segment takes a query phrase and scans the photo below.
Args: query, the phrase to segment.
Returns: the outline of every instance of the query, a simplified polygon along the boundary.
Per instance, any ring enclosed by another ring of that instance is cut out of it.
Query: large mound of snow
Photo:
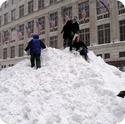
[[[125,113],[125,105],[124,100],[116,96],[119,91],[125,89],[125,74],[120,71],[116,68],[105,63],[100,57],[96,57],[91,51],[88,53],[89,57],[89,63],[85,61],[82,57],[69,52],[68,49],[64,50],[60,50],[52,48],[48,48],[42,52],[42,62],[41,60],[42,67],[36,70],[30,67],[30,63],[29,59],[24,60],[19,63],[13,67],[5,69],[0,72],[0,118],[8,124],[116,124],[121,121],[124,117]]]

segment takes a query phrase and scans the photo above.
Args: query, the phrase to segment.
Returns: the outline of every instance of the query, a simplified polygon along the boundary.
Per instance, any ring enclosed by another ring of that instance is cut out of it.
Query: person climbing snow
[[[33,38],[28,44],[25,50],[27,52],[29,49],[30,53],[30,57],[31,67],[34,67],[36,64],[36,68],[40,68],[41,66],[41,62],[40,58],[41,54],[41,49],[45,49],[46,47],[44,43],[39,39],[39,35],[35,34],[34,33]]]

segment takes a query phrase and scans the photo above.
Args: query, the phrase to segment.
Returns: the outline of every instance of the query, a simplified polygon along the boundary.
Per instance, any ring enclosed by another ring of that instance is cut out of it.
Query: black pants
[[[83,56],[84,56],[85,60],[88,60],[87,51],[86,49],[82,49],[80,52],[80,55]]]
[[[66,47],[70,47],[72,43],[72,39],[67,39],[69,38],[65,39],[64,40],[63,47],[66,48]]]
[[[41,66],[40,54],[31,54],[31,58],[30,59],[31,63],[31,67],[34,67],[36,63],[36,68],[40,68]]]

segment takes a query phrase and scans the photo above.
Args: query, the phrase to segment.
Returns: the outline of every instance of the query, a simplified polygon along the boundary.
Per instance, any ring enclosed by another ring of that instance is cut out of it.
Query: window
[[[4,34],[3,38],[4,36],[4,41],[8,41],[9,39],[9,31],[8,30],[3,32],[4,33],[3,36]]]
[[[38,0],[38,9],[44,8],[44,0]]]
[[[28,38],[31,37],[34,31],[34,21],[29,22],[27,23],[26,30]]]
[[[55,4],[57,1],[58,0],[50,0],[50,5]]]
[[[20,18],[24,16],[24,5],[21,5],[19,8],[19,16]]]
[[[98,26],[98,44],[110,43],[110,24],[106,24]]]
[[[38,17],[37,25],[38,33],[41,34],[45,34],[45,17],[40,17],[39,19]]]
[[[25,45],[21,44],[19,46],[19,57],[23,56],[24,46]]]
[[[0,15],[0,27],[2,24],[2,17]]]
[[[1,46],[2,38],[2,33],[0,31],[0,44]]]
[[[11,30],[11,34],[10,41],[11,43],[16,41],[17,37],[17,32],[15,27],[14,26]]]
[[[4,24],[7,24],[8,22],[8,13],[5,13],[4,16]]]
[[[15,46],[13,46],[9,49],[11,50],[10,53],[11,53],[10,58],[14,58],[15,56]]]
[[[11,12],[11,21],[14,21],[16,16],[15,13],[16,15],[16,10],[14,8]]]
[[[80,39],[88,46],[90,46],[90,33],[89,28],[84,29],[80,30]]]
[[[124,41],[125,39],[125,20],[123,20],[119,22],[120,28],[120,41]]]
[[[72,7],[68,7],[66,8],[65,8],[62,10],[63,20],[64,23],[67,22],[68,19],[72,19]]]
[[[97,14],[97,18],[98,20],[101,19],[105,18],[109,18],[109,0],[97,0],[96,5]]]
[[[32,0],[28,2],[28,12],[29,14],[33,12],[33,0]]]
[[[17,32],[17,35],[19,40],[23,40],[24,38],[24,24],[20,25],[19,25]]]
[[[3,51],[3,59],[7,59],[7,48],[4,48]]]
[[[120,57],[125,57],[125,51],[121,52],[119,52],[119,57],[122,58]]]
[[[104,59],[109,59],[110,58],[110,54],[109,53],[105,53],[104,55]]]
[[[56,31],[57,30],[58,20],[58,16],[57,12],[50,14],[49,22],[50,28],[51,33],[52,31]]]
[[[8,6],[8,1],[5,1],[4,4],[4,5],[5,10]]]
[[[119,14],[120,16],[120,14],[124,14],[125,12],[125,8],[123,4],[119,1],[117,1],[118,8]]]
[[[57,36],[52,36],[54,37],[50,37],[49,46],[55,48],[57,48]]]
[[[85,2],[83,2],[79,4],[79,12],[78,10],[79,14],[79,18],[80,24],[84,23],[88,23],[89,21],[89,2],[87,1]]]

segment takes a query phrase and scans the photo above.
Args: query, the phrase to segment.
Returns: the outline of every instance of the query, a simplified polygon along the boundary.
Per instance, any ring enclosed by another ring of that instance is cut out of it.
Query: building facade
[[[117,66],[125,66],[125,9],[122,3],[115,0],[8,0],[1,5],[0,12],[0,69],[12,66],[24,58],[23,52],[28,42],[31,38],[33,33],[39,33],[40,37],[45,43],[48,46],[56,48],[63,48],[63,40],[61,32],[62,28],[66,21],[66,17],[72,18],[77,15],[79,21],[80,27],[80,36],[83,41],[88,45],[89,49],[94,51],[96,55],[100,56],[105,59],[106,62],[113,64]]]

